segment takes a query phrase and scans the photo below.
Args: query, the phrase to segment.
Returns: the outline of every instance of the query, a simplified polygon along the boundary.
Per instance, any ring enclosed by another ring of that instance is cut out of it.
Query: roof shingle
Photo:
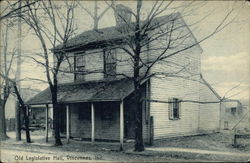
[[[123,99],[133,92],[134,89],[133,84],[133,80],[131,79],[119,79],[121,80],[105,81],[94,81],[86,82],[75,84],[64,84],[58,85],[58,102],[61,103],[88,102],[95,101],[119,101]],[[50,104],[51,104],[51,92],[49,88],[47,88],[29,100],[26,104],[29,105]]]
[[[97,43],[110,40],[114,40],[121,39],[130,34],[128,32],[127,35],[121,32],[119,28],[116,26],[110,26],[112,27],[101,28],[97,30],[89,30],[82,33],[68,40],[66,44],[64,45],[66,49],[80,47],[85,46],[92,43]],[[173,20],[180,16],[180,13],[172,13],[172,14],[159,17],[156,17],[151,23],[150,22],[151,26],[156,24],[155,23],[165,24],[167,22],[171,20]],[[61,50],[62,48],[62,44],[59,44],[55,49],[51,49],[54,51]],[[141,21],[142,25],[147,21]],[[133,27],[133,23],[132,22],[131,27]]]

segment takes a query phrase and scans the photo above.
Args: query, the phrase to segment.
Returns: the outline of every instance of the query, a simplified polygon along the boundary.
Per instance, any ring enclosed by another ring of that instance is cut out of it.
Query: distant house
[[[10,95],[6,103],[5,110],[6,126],[7,131],[14,131],[15,129],[15,109],[17,104],[17,100],[15,96],[11,94]],[[27,88],[22,88],[21,91],[21,95],[23,100],[26,101],[30,98],[37,94],[39,91],[39,90]]]
[[[243,128],[243,126],[241,125],[247,125],[245,124],[244,124],[247,118],[248,118],[247,116],[243,117],[246,113],[246,108],[244,108],[242,104],[239,100],[231,99],[226,99],[228,100],[223,100],[221,107],[221,123],[222,129],[226,130],[230,130],[236,127],[238,128],[236,129]],[[242,119],[243,118],[245,119]]]
[[[68,137],[96,140],[110,140],[122,142],[126,140],[135,138],[134,132],[135,124],[135,108],[133,80],[130,78],[125,78],[117,74],[124,74],[127,76],[133,76],[133,67],[130,66],[130,56],[116,45],[121,46],[121,40],[125,37],[119,31],[120,26],[114,26],[95,30],[87,31],[69,40],[66,45],[67,56],[67,61],[62,63],[62,70],[68,71],[75,70],[93,71],[100,70],[99,72],[86,74],[74,73],[66,73],[62,71],[58,74],[58,100],[61,105],[61,116],[62,132],[68,132]],[[143,138],[146,143],[150,143],[153,140],[176,136],[194,135],[205,131],[211,132],[219,129],[219,102],[218,98],[207,85],[201,86],[200,80],[202,80],[199,74],[188,79],[181,78],[158,76],[153,76],[142,82],[142,102],[141,102],[143,122]],[[188,65],[183,75],[188,73],[201,74],[201,57],[202,49],[198,44],[190,49],[178,55],[172,57],[171,61],[179,64]],[[26,105],[40,105],[51,104],[51,98],[50,89],[48,88],[28,101]],[[178,17],[178,21],[182,24],[183,32],[191,32],[187,26],[179,13],[169,15],[160,17],[155,19],[154,23],[171,20],[173,18]],[[175,66],[165,62],[158,62],[151,70],[151,72],[166,72],[175,70]],[[144,55],[146,55],[145,60],[149,59],[155,55],[145,50]],[[155,40],[147,46],[160,46],[161,42]],[[188,43],[197,41],[193,35],[189,35]],[[201,100],[209,102],[211,100],[215,102],[210,105],[198,103]],[[60,46],[53,52],[60,51]],[[156,28],[154,32],[160,32]],[[207,96],[212,96],[211,99]]]

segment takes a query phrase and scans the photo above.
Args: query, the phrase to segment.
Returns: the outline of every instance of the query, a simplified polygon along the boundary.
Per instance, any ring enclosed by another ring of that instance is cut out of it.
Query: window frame
[[[117,56],[117,49],[113,48],[106,48],[108,49],[104,49],[103,52],[103,57],[104,63],[103,61],[104,65],[103,63],[104,74],[104,78],[115,78],[117,73],[117,64],[116,60]],[[107,73],[108,68],[107,70],[108,65],[109,67],[109,71],[113,73]],[[109,58],[106,56],[109,56],[106,54],[113,55]],[[109,59],[112,58],[114,59]],[[111,70],[114,69],[113,71]]]
[[[84,81],[85,79],[85,74],[83,74],[79,73],[77,69],[79,68],[83,68],[83,71],[86,70],[86,55],[85,51],[83,52],[79,52],[74,54],[74,81]],[[78,66],[77,58],[80,57],[81,57],[82,65],[80,65]],[[80,78],[78,77],[76,76],[80,76]]]
[[[168,100],[169,108],[169,120],[177,120],[181,118],[180,113],[180,100],[177,98],[171,98]]]
[[[234,115],[236,114],[237,110],[237,108],[235,107],[231,107],[230,109],[230,113]]]

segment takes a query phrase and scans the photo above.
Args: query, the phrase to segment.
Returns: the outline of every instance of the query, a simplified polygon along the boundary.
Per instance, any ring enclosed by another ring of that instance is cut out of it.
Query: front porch
[[[120,149],[123,149],[124,141],[134,139],[135,119],[135,105],[132,94],[133,92],[133,81],[129,79],[119,79],[121,80],[94,82],[88,82],[76,84],[67,84],[58,86],[58,100],[61,106],[60,118],[61,122],[61,132],[66,138],[68,143],[71,139],[86,140],[90,140],[93,144],[97,141],[111,141],[120,143]],[[50,90],[48,89],[40,93],[28,102],[28,105],[33,105],[40,104],[46,105],[45,114],[46,118],[46,122],[45,126],[48,126],[48,106],[50,105]],[[148,108],[144,101],[142,102],[143,118],[143,136],[145,140],[148,140],[148,127],[149,125],[147,121],[149,114],[146,114]],[[146,84],[143,84],[142,94],[145,95],[146,89]],[[46,142],[48,139],[48,127],[46,129]]]
[[[93,144],[96,140],[111,141],[119,141],[121,149],[123,148],[124,138],[124,123],[125,119],[124,114],[124,101],[104,102],[87,102],[67,104],[63,105],[62,114],[65,116],[61,118],[61,124],[62,132],[65,131],[67,141],[69,142],[70,138],[78,139],[83,140],[90,140]]]

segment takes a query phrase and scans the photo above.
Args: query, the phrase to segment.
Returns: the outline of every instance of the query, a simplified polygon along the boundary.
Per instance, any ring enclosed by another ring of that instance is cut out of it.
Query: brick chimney
[[[125,6],[121,4],[117,4],[119,5],[116,5],[115,20],[116,18],[116,26],[121,27],[125,24],[130,24],[131,22],[131,14],[132,10],[128,7]]]

